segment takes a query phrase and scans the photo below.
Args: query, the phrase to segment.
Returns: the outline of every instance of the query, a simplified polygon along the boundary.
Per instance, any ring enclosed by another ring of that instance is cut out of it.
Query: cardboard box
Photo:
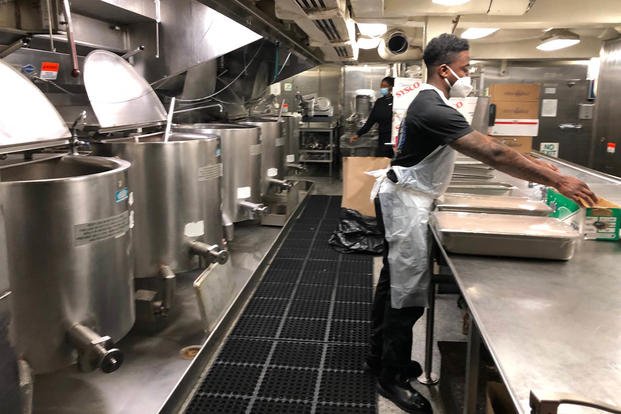
[[[492,84],[489,89],[491,98],[491,103],[496,106],[495,124],[491,127],[489,133],[492,135],[505,136],[537,136],[539,127],[540,92],[541,84],[519,83],[512,84]]]
[[[499,102],[500,101],[540,101],[540,95],[541,85],[537,83],[499,83],[497,84],[492,84],[489,89],[489,93],[493,101]]]
[[[517,414],[517,412],[510,396],[504,384],[497,382],[488,382],[486,392],[486,414]]]
[[[387,168],[390,164],[390,159],[381,157],[345,157],[343,160],[343,194],[341,207],[355,210],[366,216],[375,217],[375,210],[374,205],[370,198],[371,191],[375,182],[375,178],[365,174],[365,172]]]
[[[496,105],[496,119],[539,119],[539,101],[496,101],[493,97],[490,103]]]
[[[616,241],[620,240],[621,220],[621,206],[604,199],[600,198],[597,205],[593,207],[583,207],[579,205],[572,200],[552,189],[547,189],[547,203],[553,210],[550,216],[570,223],[575,227],[581,230],[587,240],[599,240]]]
[[[508,137],[493,137],[498,141],[504,144],[521,153],[527,153],[531,152],[532,148],[532,144],[533,138],[529,136],[518,136],[512,137],[506,136]]]

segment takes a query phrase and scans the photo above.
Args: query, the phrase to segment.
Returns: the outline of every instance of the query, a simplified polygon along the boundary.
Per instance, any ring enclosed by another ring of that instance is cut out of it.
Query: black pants
[[[380,359],[382,369],[380,375],[386,379],[392,379],[398,374],[405,373],[404,369],[410,364],[412,345],[412,329],[415,323],[424,314],[424,307],[408,307],[397,309],[391,307],[390,290],[390,273],[388,259],[388,243],[384,239],[383,265],[375,292],[371,317],[372,321],[370,344],[370,359]],[[374,200],[378,226],[383,233],[384,227],[379,197]]]

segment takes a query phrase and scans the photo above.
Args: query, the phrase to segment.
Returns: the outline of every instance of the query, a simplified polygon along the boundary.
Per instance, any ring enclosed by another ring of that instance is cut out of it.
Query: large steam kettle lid
[[[0,153],[19,151],[26,149],[33,149],[52,146],[65,143],[70,134],[65,122],[52,104],[42,92],[27,78],[7,63],[0,60],[0,118]]]
[[[166,120],[167,112],[152,88],[143,77],[138,74],[130,64],[116,54],[101,50],[95,50],[85,58],[84,67],[84,84],[93,109],[103,131],[121,130],[161,124]]]

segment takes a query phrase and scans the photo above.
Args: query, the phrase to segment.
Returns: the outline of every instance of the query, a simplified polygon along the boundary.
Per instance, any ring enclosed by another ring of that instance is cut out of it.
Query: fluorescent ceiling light
[[[444,6],[452,6],[461,5],[469,2],[471,0],[432,0],[432,3]]]
[[[499,30],[498,28],[467,28],[461,35],[462,38],[467,39],[477,39],[489,36]]]
[[[380,42],[380,38],[374,37],[361,36],[360,38],[359,36],[357,43],[359,48],[362,49],[373,49],[378,47]]]
[[[378,23],[357,23],[358,28],[361,34],[365,36],[372,37],[377,37],[382,35],[386,33],[388,28],[386,24]]]
[[[545,36],[537,47],[537,49],[544,51],[553,51],[573,46],[580,43],[580,39],[579,35],[568,30],[562,29],[554,29],[547,31]]]

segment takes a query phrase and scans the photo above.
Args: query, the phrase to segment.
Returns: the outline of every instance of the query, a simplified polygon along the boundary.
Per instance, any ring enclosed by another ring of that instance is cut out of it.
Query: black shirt
[[[455,109],[448,105],[444,101],[435,90],[422,90],[409,106],[402,128],[405,127],[405,134],[401,130],[397,154],[391,165],[410,167],[417,164],[440,146],[449,144],[473,131],[466,119]]]
[[[356,135],[360,136],[365,134],[372,128],[375,123],[378,123],[378,130],[379,134],[378,145],[383,147],[385,142],[390,142],[391,140],[393,95],[388,95],[390,96],[381,97],[377,99],[365,124],[357,131]]]

